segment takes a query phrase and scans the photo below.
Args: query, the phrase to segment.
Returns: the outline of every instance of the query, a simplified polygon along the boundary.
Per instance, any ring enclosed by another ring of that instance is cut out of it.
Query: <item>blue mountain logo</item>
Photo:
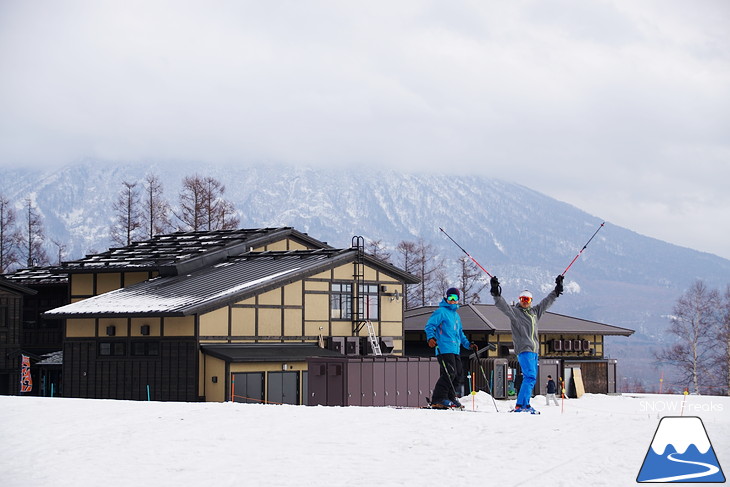
[[[726,480],[703,424],[699,417],[664,417],[660,421],[637,478],[637,482],[667,483],[673,482],[724,483]]]

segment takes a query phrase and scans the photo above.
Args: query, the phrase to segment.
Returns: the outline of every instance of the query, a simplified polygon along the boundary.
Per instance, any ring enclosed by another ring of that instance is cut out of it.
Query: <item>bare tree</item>
[[[44,246],[45,237],[42,219],[35,207],[31,198],[27,197],[25,200],[25,214],[26,216],[24,225],[22,251],[26,258],[26,262],[28,267],[42,266],[49,265],[49,259]]]
[[[404,298],[407,309],[423,306],[438,300],[442,292],[441,286],[442,276],[439,272],[443,266],[443,262],[434,251],[433,247],[422,239],[416,242],[404,241],[400,242],[396,248],[398,256],[398,264],[400,268],[420,278],[420,283],[405,287]]]
[[[149,174],[145,177],[144,192],[144,197],[142,201],[143,214],[142,217],[144,228],[144,234],[145,238],[149,239],[156,235],[171,232],[172,226],[170,219],[170,206],[163,196],[163,187],[157,175]]]
[[[365,248],[367,253],[383,261],[390,263],[391,253],[387,251],[386,247],[381,240],[372,240],[368,239]]]
[[[16,220],[16,214],[9,201],[4,195],[0,195],[0,274],[8,272],[14,269],[19,263],[19,259],[18,248],[20,240],[20,235],[18,230],[15,226]]]
[[[477,267],[468,257],[462,257],[458,259],[460,271],[459,280],[464,303],[477,304],[481,303],[481,298],[480,294],[490,282],[483,278],[484,274],[482,270]]]
[[[67,249],[67,246],[59,240],[55,239],[51,239],[52,243],[56,246],[57,250],[57,265],[60,265],[62,262]]]
[[[141,228],[142,224],[142,220],[140,212],[140,198],[139,191],[136,187],[138,183],[131,183],[123,180],[122,187],[116,200],[113,204],[114,218],[110,231],[112,241],[119,245],[123,246],[130,245],[133,241],[137,240],[137,230]]]
[[[718,351],[716,363],[718,372],[722,386],[726,395],[730,395],[730,285],[727,285],[724,293],[721,297],[719,308],[719,323],[717,337],[717,351]]]
[[[418,305],[425,306],[431,303],[438,302],[443,294],[443,290],[438,287],[438,270],[443,268],[443,259],[439,258],[431,244],[427,244],[421,237],[416,244],[416,255],[415,262],[416,264],[415,275],[420,278],[420,283],[416,285],[416,290],[418,301]]]
[[[398,256],[398,260],[397,265],[403,270],[412,274],[415,274],[416,265],[415,260],[417,256],[416,245],[414,242],[406,241],[401,241],[396,248],[396,252]],[[404,301],[406,309],[416,308],[417,304],[412,289],[414,285],[406,285],[404,288]]]
[[[712,361],[712,347],[715,343],[716,333],[716,312],[719,302],[719,296],[717,291],[708,289],[702,280],[697,280],[678,300],[673,309],[673,315],[670,320],[671,324],[668,331],[679,339],[676,343],[657,353],[656,358],[674,365],[679,370],[682,380],[692,384],[693,392],[700,393],[700,378],[705,378],[710,370]]]
[[[184,177],[182,190],[179,197],[180,207],[179,214],[175,214],[182,224],[181,230],[209,230],[232,229],[237,227],[239,220],[233,204],[222,197],[226,187],[217,180],[211,177],[202,178],[197,175]]]

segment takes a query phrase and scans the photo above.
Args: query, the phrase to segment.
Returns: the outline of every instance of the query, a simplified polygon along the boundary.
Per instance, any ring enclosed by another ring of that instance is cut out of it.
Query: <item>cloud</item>
[[[730,209],[723,181],[729,178],[730,74],[730,9],[724,1],[706,1],[702,8],[679,1],[618,2],[602,1],[431,2],[406,0],[401,2],[231,2],[226,1],[32,2],[10,1],[0,4],[0,70],[11,75],[0,78],[0,164],[8,166],[69,162],[86,156],[110,160],[160,159],[372,165],[423,171],[459,170],[514,180],[639,231],[675,222],[701,228],[711,221],[709,208]],[[713,237],[717,242],[699,249],[730,248],[729,240]]]

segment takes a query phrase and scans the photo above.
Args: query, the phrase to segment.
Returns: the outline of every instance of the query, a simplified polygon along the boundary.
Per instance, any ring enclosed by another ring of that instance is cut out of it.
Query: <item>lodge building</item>
[[[439,370],[424,342],[423,327],[434,306],[405,311],[404,287],[419,282],[415,276],[363,252],[363,237],[354,237],[350,248],[338,249],[290,227],[268,228],[172,233],[47,268],[22,270],[10,275],[1,290],[12,307],[17,322],[19,299],[27,300],[24,322],[46,330],[58,330],[56,353],[34,356],[35,363],[59,395],[70,397],[170,401],[228,401],[300,404],[385,405],[392,401],[421,401],[415,395],[428,395]],[[614,334],[631,334],[630,330],[548,313],[541,320],[542,365],[564,367],[566,360],[590,362],[586,370],[611,362],[603,358],[603,336]],[[494,342],[498,347],[484,360],[510,360],[509,322],[491,305],[465,305],[460,311],[467,336],[481,346]],[[598,386],[597,392],[611,392],[611,384]],[[49,395],[47,387],[34,394]],[[11,377],[7,393],[14,393]]]
[[[307,356],[340,355],[348,347],[358,351],[367,347],[366,339],[372,332],[389,352],[403,354],[403,286],[418,282],[415,277],[364,253],[361,240],[354,239],[352,248],[336,249],[291,228],[179,233],[165,235],[62,265],[69,277],[70,303],[44,313],[45,318],[65,319],[63,374],[65,395],[76,397],[194,401],[219,401],[232,400],[307,403]]]

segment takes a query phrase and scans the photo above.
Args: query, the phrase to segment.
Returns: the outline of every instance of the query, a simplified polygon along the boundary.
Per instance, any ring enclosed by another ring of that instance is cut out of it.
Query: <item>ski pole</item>
[[[487,377],[483,367],[480,362],[478,358],[477,361],[479,363],[479,367],[483,377],[487,386],[488,391],[492,399],[496,412],[500,412],[497,406],[489,383],[489,379]]]
[[[605,224],[605,222],[602,222],[598,229],[597,229],[591,237],[586,243],[576,256],[573,259],[568,266],[562,273],[561,275],[565,276],[565,274],[579,257],[600,230]]]
[[[490,277],[494,277],[475,259],[462,247],[446,232],[443,228],[439,227],[439,230],[445,234],[448,238],[468,256],[475,264]]]

